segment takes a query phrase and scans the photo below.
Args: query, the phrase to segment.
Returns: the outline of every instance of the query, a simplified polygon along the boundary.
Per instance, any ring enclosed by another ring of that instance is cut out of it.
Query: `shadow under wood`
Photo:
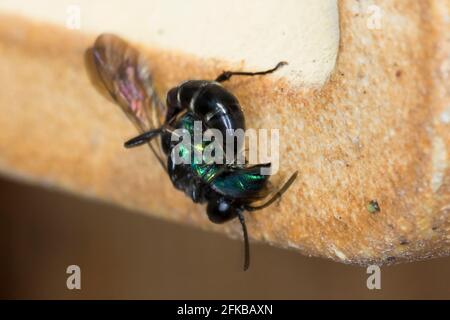
[[[450,298],[450,259],[441,259],[382,268],[381,290],[368,290],[366,286],[367,276],[365,269],[302,256],[297,253],[257,244],[253,245],[253,262],[249,271],[243,272],[241,268],[240,241],[233,241],[221,235],[200,231],[194,228],[168,223],[105,204],[83,199],[54,190],[49,190],[0,179],[0,298],[60,298],[69,299],[88,298],[209,299],[284,299],[409,298]],[[81,290],[68,290],[66,286],[66,267],[75,264],[81,267]]]

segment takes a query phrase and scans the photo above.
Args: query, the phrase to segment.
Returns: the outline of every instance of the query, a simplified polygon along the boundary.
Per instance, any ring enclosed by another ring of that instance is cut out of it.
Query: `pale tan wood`
[[[367,29],[367,17],[354,12],[355,1],[341,1],[340,6],[341,41],[336,70],[324,87],[313,89],[294,87],[282,80],[259,79],[235,79],[227,85],[240,99],[250,128],[281,128],[281,171],[272,181],[279,183],[295,170],[299,170],[299,178],[279,204],[247,217],[250,236],[254,239],[297,250],[305,254],[330,258],[340,262],[360,264],[408,261],[448,255],[450,247],[450,107],[448,19],[450,6],[445,1],[377,1],[384,11],[382,30]],[[218,226],[209,223],[202,206],[195,205],[181,193],[174,190],[168,178],[147,149],[124,150],[121,143],[135,134],[135,130],[118,108],[98,93],[86,73],[83,54],[96,37],[3,14],[0,20],[0,152],[0,170],[6,174],[138,210],[146,214],[223,232],[236,237],[241,236],[238,222]],[[187,78],[211,78],[230,65],[224,61],[203,60],[182,53],[166,51],[153,47],[142,48],[152,63],[158,88],[161,93]],[[372,214],[367,206],[376,198],[381,210]]]

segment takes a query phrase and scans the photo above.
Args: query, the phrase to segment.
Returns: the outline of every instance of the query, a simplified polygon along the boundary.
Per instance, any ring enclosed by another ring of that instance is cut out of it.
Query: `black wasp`
[[[201,121],[203,131],[209,128],[217,129],[225,137],[230,134],[230,130],[245,129],[245,118],[237,98],[220,84],[235,75],[246,76],[264,75],[275,71],[285,63],[281,62],[274,69],[258,72],[223,72],[214,80],[188,80],[169,90],[165,106],[160,100],[154,90],[149,66],[136,49],[117,36],[109,34],[102,34],[97,38],[93,47],[90,51],[98,74],[108,92],[139,130],[141,134],[125,143],[125,147],[133,147],[147,143],[168,174],[175,188],[181,190],[195,202],[207,204],[207,215],[213,223],[223,223],[237,217],[242,225],[245,247],[245,257],[244,270],[249,268],[249,242],[243,212],[262,209],[272,204],[286,191],[296,178],[296,171],[281,188],[273,192],[269,190],[268,176],[261,173],[261,168],[270,168],[270,163],[254,165],[232,163],[218,164],[195,161],[187,164],[174,161],[173,150],[177,142],[170,137],[178,129],[187,130],[192,136],[194,121]],[[192,146],[202,150],[206,147],[205,142]],[[181,152],[191,157],[190,150],[177,150]],[[233,149],[234,153],[242,152],[239,146]],[[255,205],[259,201],[264,203]]]

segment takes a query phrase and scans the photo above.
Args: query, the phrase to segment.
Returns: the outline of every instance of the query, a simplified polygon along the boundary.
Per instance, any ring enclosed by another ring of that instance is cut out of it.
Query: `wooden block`
[[[374,1],[382,13],[378,22],[371,21],[376,11],[356,1],[339,1],[339,43],[336,64],[323,83],[285,74],[280,77],[234,79],[225,86],[235,93],[243,107],[249,128],[280,128],[280,171],[272,180],[277,185],[295,171],[300,171],[297,180],[279,204],[246,216],[250,235],[253,239],[346,263],[362,264],[410,261],[448,255],[450,250],[450,58],[449,24],[450,6],[446,1]],[[97,33],[69,31],[65,27],[4,14],[0,17],[0,129],[0,170],[5,174],[138,210],[146,214],[222,232],[239,238],[241,230],[237,222],[217,226],[209,222],[202,206],[196,205],[174,188],[148,149],[125,150],[121,144],[137,132],[117,106],[100,95],[89,79],[84,64],[84,52],[93,42]],[[158,91],[163,94],[183,80],[195,78],[213,78],[224,69],[253,67],[259,63],[233,61],[225,58],[204,57],[157,45],[144,44],[141,38],[138,44],[151,63]],[[291,43],[301,49],[302,43]]]

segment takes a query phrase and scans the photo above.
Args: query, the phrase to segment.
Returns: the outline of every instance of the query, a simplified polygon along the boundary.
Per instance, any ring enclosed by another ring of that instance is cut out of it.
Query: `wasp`
[[[113,99],[121,108],[138,129],[140,134],[124,143],[125,148],[129,148],[147,144],[168,175],[174,187],[182,191],[196,203],[206,204],[206,214],[213,223],[222,223],[238,218],[242,227],[245,253],[244,270],[248,269],[250,261],[249,240],[244,215],[245,211],[251,212],[265,208],[277,201],[296,179],[296,171],[279,190],[273,191],[268,188],[270,175],[261,173],[263,168],[270,168],[270,163],[252,165],[230,162],[219,164],[203,161],[193,161],[187,163],[175,161],[175,155],[185,154],[192,160],[192,153],[181,148],[174,152],[177,140],[172,138],[177,130],[183,130],[192,135],[194,130],[194,123],[200,120],[202,131],[216,129],[226,137],[234,130],[240,129],[245,130],[245,118],[238,100],[231,92],[222,86],[223,82],[227,81],[233,76],[253,76],[270,74],[287,63],[281,62],[271,69],[258,72],[226,71],[222,73],[214,80],[188,80],[169,90],[164,105],[154,88],[151,70],[148,62],[138,51],[120,37],[110,34],[102,34],[96,40],[93,46],[88,52],[93,60],[96,74]],[[192,148],[203,150],[207,147],[207,142],[192,142]],[[234,156],[243,151],[240,146],[235,146],[232,150]]]

